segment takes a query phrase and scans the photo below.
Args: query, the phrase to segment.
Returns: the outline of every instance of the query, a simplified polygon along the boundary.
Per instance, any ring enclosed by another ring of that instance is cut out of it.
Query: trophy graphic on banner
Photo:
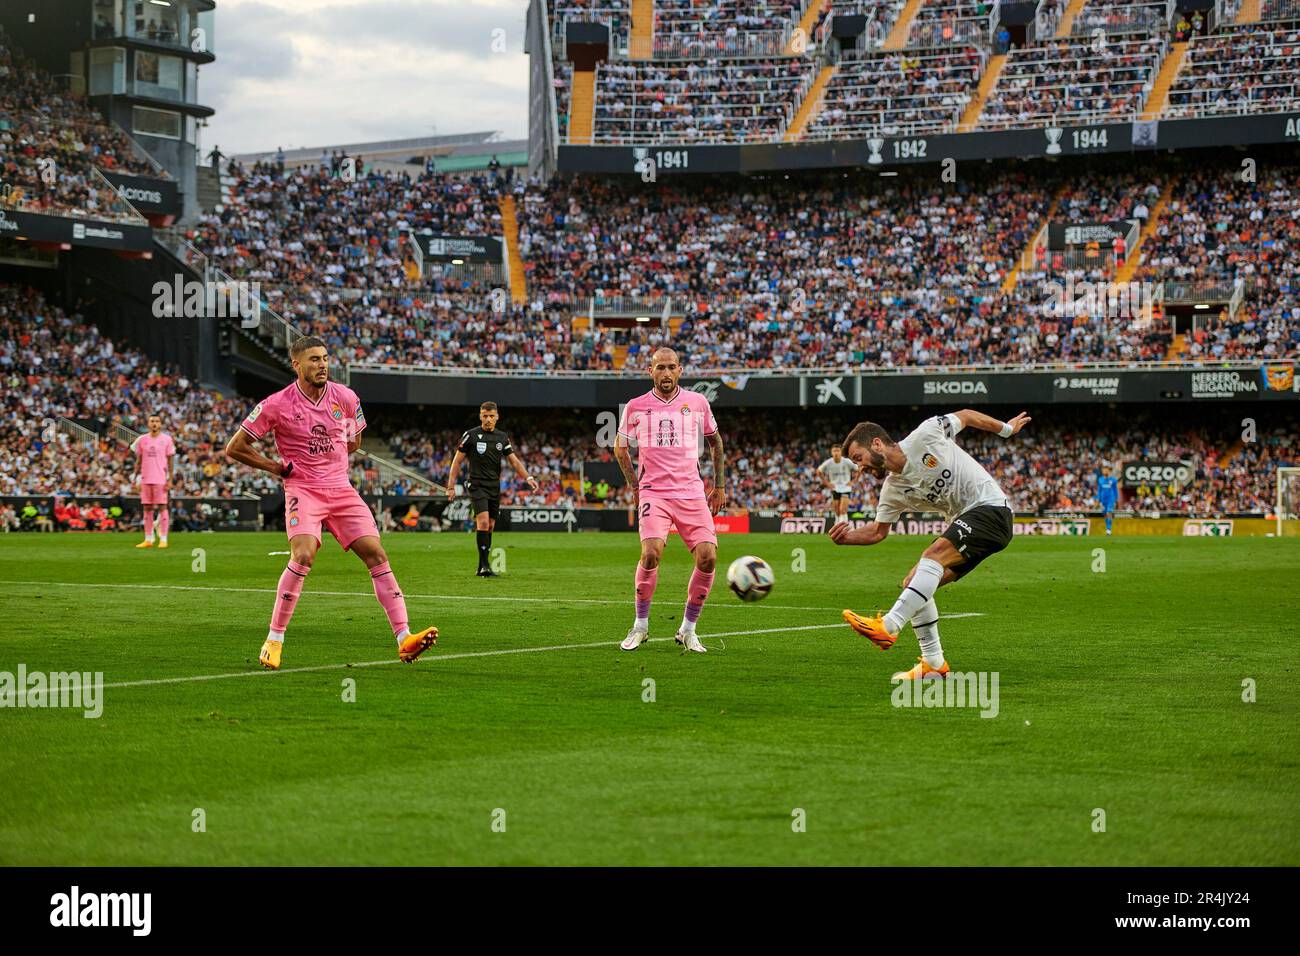
[[[868,159],[868,164],[875,165],[879,165],[883,163],[883,159],[882,152],[885,142],[882,137],[876,136],[868,139],[867,142],[870,152]]]
[[[1059,143],[1063,133],[1062,128],[1057,127],[1045,128],[1045,132],[1048,142],[1046,150],[1046,155],[1056,155],[1062,153],[1062,148]]]

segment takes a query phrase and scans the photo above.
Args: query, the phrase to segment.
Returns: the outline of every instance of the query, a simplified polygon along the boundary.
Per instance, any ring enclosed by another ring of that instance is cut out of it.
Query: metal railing
[[[356,456],[372,464],[379,475],[379,480],[385,484],[400,478],[405,480],[407,484],[415,484],[427,487],[432,490],[441,491],[444,486],[428,476],[363,448],[359,448]]]
[[[1073,36],[1094,35],[1098,32],[1109,33],[1155,32],[1167,30],[1172,22],[1177,4],[1176,0],[1141,0],[1137,2],[1114,3],[1102,6],[1085,5],[1072,24],[1071,32]]]
[[[687,368],[686,379],[730,377],[760,378],[860,374],[878,376],[1008,373],[1039,374],[1046,372],[1213,369],[1218,370],[1246,369],[1257,370],[1262,361],[1204,359],[1176,361],[1166,360],[1028,363],[1017,365],[999,365],[981,364],[881,367],[867,367],[851,364],[775,369],[754,369],[745,367]],[[539,369],[508,369],[357,362],[349,365],[356,372],[444,377],[600,379],[641,378],[645,369],[603,370]]]
[[[65,417],[60,416],[57,420],[57,431],[68,436],[76,443],[87,446],[98,447],[100,436],[91,430]]]

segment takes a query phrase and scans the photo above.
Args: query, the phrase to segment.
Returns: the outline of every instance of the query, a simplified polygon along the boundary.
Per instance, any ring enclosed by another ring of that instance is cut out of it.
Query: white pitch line
[[[382,660],[273,670],[264,670],[112,683],[104,684],[104,688],[123,688],[217,680],[243,677],[312,672],[363,667],[372,667],[401,663],[397,658],[387,658]],[[561,650],[618,646],[621,640],[505,649],[422,656],[421,661],[439,661],[543,652]],[[846,627],[843,623],[837,623],[714,633],[700,636],[701,640],[719,638],[805,631]],[[648,638],[645,643],[669,641],[675,638]]]
[[[37,587],[72,587],[162,590],[274,594],[278,590],[273,588],[247,588],[126,583],[52,582],[45,581],[0,580],[0,585],[29,585]],[[586,599],[519,596],[420,594],[408,594],[404,596],[411,599],[445,601],[489,601],[519,603],[574,604],[625,606],[633,602],[622,599]],[[832,606],[790,606],[761,603],[727,603],[715,602],[708,607],[737,609],[761,607],[773,610],[826,611],[840,609]],[[371,598],[374,592],[351,592],[304,589],[304,596],[319,596],[357,598]],[[982,616],[982,612],[941,615],[947,618]]]

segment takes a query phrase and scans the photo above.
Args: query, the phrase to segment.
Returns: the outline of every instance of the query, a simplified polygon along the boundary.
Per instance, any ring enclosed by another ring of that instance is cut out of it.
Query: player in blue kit
[[[1097,481],[1097,497],[1104,514],[1106,534],[1111,536],[1112,528],[1113,512],[1118,504],[1119,494],[1118,479],[1114,473],[1114,468],[1108,466],[1103,470],[1103,474],[1099,475]]]

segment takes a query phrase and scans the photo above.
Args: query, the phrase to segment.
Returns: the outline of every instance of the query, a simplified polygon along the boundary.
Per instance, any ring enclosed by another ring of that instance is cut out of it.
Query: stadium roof
[[[287,167],[319,162],[322,154],[338,151],[353,157],[361,156],[368,161],[384,160],[403,162],[413,157],[471,155],[514,152],[527,149],[526,140],[500,140],[500,131],[482,131],[458,134],[436,135],[399,139],[354,143],[343,143],[287,149],[283,150]],[[275,160],[278,149],[236,154],[234,158],[244,164]]]

